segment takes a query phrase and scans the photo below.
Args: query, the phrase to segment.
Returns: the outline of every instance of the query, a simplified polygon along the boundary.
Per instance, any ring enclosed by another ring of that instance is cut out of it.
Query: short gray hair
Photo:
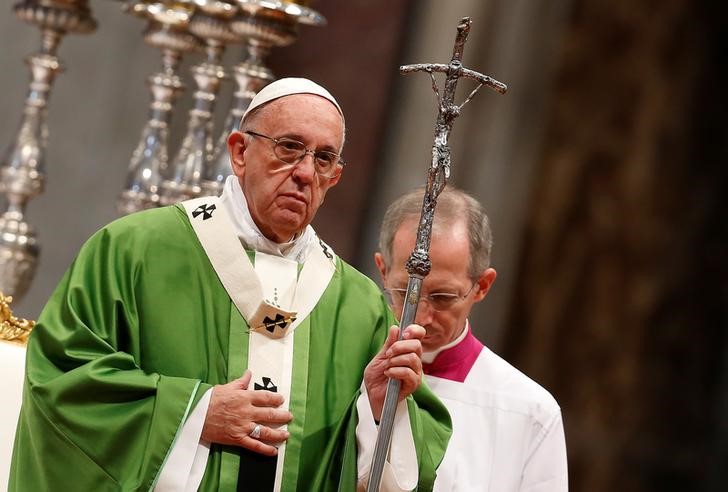
[[[469,236],[470,255],[469,274],[474,282],[490,265],[490,259],[493,241],[489,220],[482,205],[474,197],[453,186],[447,185],[438,197],[433,230],[441,229],[461,219],[465,220]],[[392,246],[395,234],[401,225],[407,220],[412,219],[419,221],[425,190],[423,186],[404,195],[391,204],[386,211],[380,230],[379,245],[379,250],[383,256],[386,267],[390,268],[392,261]]]

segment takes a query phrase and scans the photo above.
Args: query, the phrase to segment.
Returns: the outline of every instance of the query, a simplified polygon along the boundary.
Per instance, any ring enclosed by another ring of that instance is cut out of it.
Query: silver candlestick
[[[190,22],[189,31],[205,42],[206,60],[190,69],[198,89],[194,94],[194,106],[190,111],[187,131],[178,154],[162,186],[160,197],[160,204],[167,205],[200,195],[201,189],[200,184],[202,172],[212,156],[213,148],[212,132],[213,128],[212,116],[219,86],[226,75],[220,61],[226,44],[237,41],[236,36],[229,30],[228,21],[237,11],[237,7],[230,3],[218,0],[196,0],[197,9]]]
[[[186,30],[192,13],[192,7],[185,3],[169,3],[141,1],[133,4],[127,4],[127,9],[136,15],[149,18],[149,25],[145,34],[145,42],[161,49],[163,70],[148,77],[148,82],[152,96],[149,113],[149,118],[142,132],[140,141],[132,156],[129,167],[126,185],[118,200],[117,207],[120,213],[125,214],[158,206],[160,201],[160,186],[168,164],[168,130],[175,101],[184,88],[177,71],[183,53],[199,48],[199,41]]]
[[[42,47],[40,52],[25,59],[31,70],[31,80],[22,118],[15,139],[7,149],[0,164],[0,190],[7,198],[7,208],[0,218],[0,290],[17,299],[21,298],[27,290],[33,278],[38,259],[39,249],[34,229],[24,220],[25,208],[28,201],[42,192],[45,178],[45,156],[48,139],[46,116],[48,99],[55,76],[62,68],[56,53],[62,37],[68,32],[89,33],[95,29],[97,23],[91,16],[86,0],[24,0],[14,5],[14,12],[21,20],[38,26],[42,33]]]
[[[227,150],[227,138],[230,132],[238,129],[241,118],[256,93],[264,86],[274,80],[271,70],[265,66],[265,59],[273,47],[280,47],[289,45],[295,41],[299,24],[324,25],[327,20],[317,12],[299,3],[267,0],[237,0],[241,12],[229,22],[231,30],[245,42],[245,59],[233,68],[233,74],[238,85],[230,111],[225,120],[223,131],[217,142],[211,159],[204,172],[201,186],[203,195],[218,195],[222,190],[226,177],[232,173]]]
[[[255,94],[263,87],[272,81],[274,77],[270,69],[262,65],[259,57],[250,52],[256,49],[253,45],[245,44],[249,54],[247,59],[232,68],[232,74],[236,82],[237,87],[230,110],[224,122],[223,129],[216,144],[210,160],[204,170],[203,178],[201,184],[201,195],[216,196],[221,193],[226,177],[232,173],[227,146],[228,135],[239,128],[240,120]]]

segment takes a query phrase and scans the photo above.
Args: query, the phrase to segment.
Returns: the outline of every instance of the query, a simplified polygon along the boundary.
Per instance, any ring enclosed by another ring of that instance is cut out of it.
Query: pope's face
[[[315,173],[313,155],[307,154],[295,167],[283,166],[274,153],[274,143],[267,139],[233,132],[228,141],[234,171],[243,189],[252,218],[262,233],[268,238],[279,243],[288,241],[296,234],[300,232],[312,221],[328,190],[338,182],[340,175],[334,178],[327,178]],[[308,149],[340,153],[343,142],[343,119],[333,104],[324,98],[309,94],[297,94],[276,99],[260,109],[246,124],[245,129],[274,138],[288,137],[304,143]]]
[[[431,271],[423,280],[421,292],[422,294],[415,321],[426,329],[426,335],[422,342],[424,352],[430,352],[451,342],[461,334],[473,305],[484,298],[496,276],[496,271],[489,267],[476,281],[471,278],[468,271],[470,255],[467,228],[463,221],[458,221],[448,227],[433,230],[430,247]],[[415,246],[417,220],[406,220],[398,229],[394,237],[392,247],[392,265],[385,265],[381,253],[376,253],[375,258],[385,288],[407,288],[408,274],[404,266]],[[435,310],[424,297],[436,293],[452,293],[465,297],[446,310]],[[394,300],[392,307],[397,316],[401,316],[402,304]]]

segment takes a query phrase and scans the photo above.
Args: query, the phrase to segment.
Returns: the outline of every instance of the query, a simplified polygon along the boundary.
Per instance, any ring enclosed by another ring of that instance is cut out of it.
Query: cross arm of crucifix
[[[476,81],[483,85],[487,85],[503,95],[507,90],[507,85],[496,80],[491,77],[463,67],[458,63],[443,64],[435,63],[422,63],[406,65],[400,67],[400,73],[405,74],[422,71],[432,74],[434,72],[445,73],[449,75],[452,73],[457,75],[458,78],[468,78]]]

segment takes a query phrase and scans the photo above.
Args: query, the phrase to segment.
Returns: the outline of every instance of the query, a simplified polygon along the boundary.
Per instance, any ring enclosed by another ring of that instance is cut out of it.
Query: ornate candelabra
[[[152,96],[149,113],[149,118],[142,132],[140,141],[132,156],[125,188],[120,195],[117,206],[120,213],[125,214],[158,206],[160,202],[160,188],[168,163],[168,130],[175,101],[184,88],[177,71],[183,53],[199,48],[199,41],[187,30],[194,7],[188,2],[180,2],[168,3],[143,0],[125,5],[127,10],[134,14],[150,19],[145,35],[145,42],[162,50],[162,71],[151,75],[148,80]]]
[[[280,47],[289,45],[295,41],[299,24],[324,25],[327,21],[319,13],[299,3],[265,0],[237,0],[240,11],[230,22],[230,29],[245,42],[245,58],[232,69],[237,85],[233,103],[224,124],[222,133],[218,140],[211,158],[204,171],[201,187],[203,195],[217,195],[221,192],[226,177],[232,173],[227,148],[227,138],[231,131],[237,130],[241,119],[251,100],[260,89],[274,79],[272,71],[265,66],[265,59],[273,47]]]
[[[40,52],[25,59],[31,70],[31,80],[20,125],[15,138],[5,153],[0,164],[0,192],[4,193],[7,200],[7,208],[0,218],[0,290],[16,298],[21,298],[29,286],[34,274],[39,254],[35,231],[24,219],[26,203],[43,191],[45,176],[45,155],[48,138],[46,111],[49,95],[55,76],[61,69],[61,64],[56,54],[61,38],[67,33],[90,33],[97,26],[87,6],[87,0],[22,0],[14,6],[14,12],[21,20],[36,25],[42,32],[42,46]]]
[[[189,25],[189,30],[205,43],[206,59],[201,63],[192,67],[191,71],[197,87],[194,97],[194,107],[190,110],[187,131],[178,154],[162,186],[160,197],[160,204],[165,205],[200,195],[201,189],[200,184],[202,172],[212,156],[213,146],[213,126],[212,117],[218,90],[222,80],[226,75],[223,67],[220,62],[226,44],[237,41],[237,37],[229,30],[228,21],[236,12],[237,7],[228,2],[219,0],[196,0],[197,9]]]

